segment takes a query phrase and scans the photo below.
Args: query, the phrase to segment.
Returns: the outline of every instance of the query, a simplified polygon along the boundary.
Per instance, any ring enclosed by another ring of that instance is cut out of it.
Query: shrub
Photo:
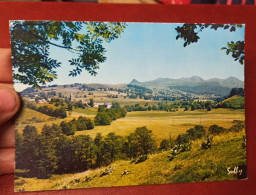
[[[110,125],[111,121],[112,123],[112,118],[105,112],[98,112],[98,113],[95,118],[95,124],[96,126],[101,125]]]
[[[159,149],[161,151],[165,151],[169,149],[170,147],[170,141],[165,139],[161,141]]]
[[[72,125],[71,122],[68,122],[62,121],[60,125],[61,129],[64,134],[68,136],[70,135],[74,135],[76,130],[75,125]]]
[[[223,133],[227,130],[226,129],[222,127],[215,124],[213,126],[212,124],[209,128],[209,133],[215,135],[219,135],[217,134]]]
[[[203,126],[197,125],[195,127],[188,130],[187,129],[187,133],[189,137],[189,139],[194,140],[202,138],[204,135],[205,137],[206,132]]]
[[[188,134],[179,134],[176,140],[175,139],[175,143],[179,145],[187,143],[190,141],[190,138]]]
[[[237,132],[241,131],[245,128],[245,124],[244,121],[236,120],[234,120],[233,123],[234,125],[228,130],[231,131]]]

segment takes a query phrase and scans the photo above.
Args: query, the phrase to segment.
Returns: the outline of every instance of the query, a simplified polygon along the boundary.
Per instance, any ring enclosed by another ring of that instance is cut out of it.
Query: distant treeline
[[[47,115],[50,116],[58,118],[65,118],[67,117],[66,110],[64,107],[54,109],[54,108],[47,106],[48,105],[36,107],[36,104],[26,101],[24,101],[24,103],[25,107],[26,107],[39,112]]]
[[[226,129],[217,125],[211,125],[207,133],[204,127],[196,125],[195,127],[188,130],[185,134],[180,134],[176,139],[170,138],[169,140],[163,139],[158,149],[156,142],[152,137],[152,131],[147,129],[145,126],[136,128],[135,132],[132,133],[126,137],[119,136],[114,133],[110,133],[104,138],[99,132],[93,140],[89,135],[71,136],[66,136],[61,129],[61,126],[54,124],[52,126],[44,125],[40,135],[34,126],[26,126],[24,129],[22,134],[16,133],[16,169],[30,170],[26,173],[26,177],[48,178],[53,174],[64,174],[68,173],[81,172],[89,169],[93,169],[108,165],[117,160],[121,159],[126,160],[133,159],[132,162],[139,163],[147,159],[147,155],[166,150],[171,150],[171,155],[168,160],[172,160],[177,155],[182,152],[189,151],[191,148],[191,141],[199,139],[204,139],[201,145],[202,149],[207,149],[211,147],[212,138],[210,136],[212,136],[231,131],[238,132],[244,128],[244,122],[242,121],[235,120],[233,125],[230,129]]]
[[[131,105],[125,105],[124,108],[128,111],[126,112],[139,111],[152,111],[150,110],[157,111],[161,111],[174,112],[178,110],[180,108],[184,108],[184,111],[192,110],[190,111],[199,110],[203,110],[208,109],[206,110],[211,111],[212,108],[215,107],[215,103],[210,101],[205,101],[207,102],[201,101],[175,101],[170,103],[163,101],[162,102],[158,102],[157,106],[156,104],[150,105],[147,103],[144,105],[139,104]]]

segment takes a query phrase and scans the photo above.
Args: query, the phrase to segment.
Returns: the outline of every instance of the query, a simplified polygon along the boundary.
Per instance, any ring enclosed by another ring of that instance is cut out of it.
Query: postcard
[[[120,186],[217,181],[247,179],[247,173],[244,92],[244,50],[245,24],[215,24],[151,23],[76,21],[10,21],[10,28],[14,86],[23,99],[23,110],[16,122],[16,148],[15,191],[37,191]]]

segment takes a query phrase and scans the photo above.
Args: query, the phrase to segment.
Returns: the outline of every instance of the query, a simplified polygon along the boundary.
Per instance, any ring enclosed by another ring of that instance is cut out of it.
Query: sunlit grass
[[[157,184],[174,183],[187,182],[233,180],[234,180],[238,177],[232,174],[228,174],[227,169],[228,167],[233,168],[240,165],[246,165],[246,151],[242,146],[244,131],[238,133],[232,132],[219,135],[214,137],[212,147],[207,150],[202,150],[201,147],[202,140],[193,141],[191,151],[184,152],[176,156],[171,162],[168,157],[171,151],[162,152],[154,155],[149,155],[149,158],[145,161],[141,163],[135,164],[128,160],[116,161],[110,165],[115,168],[112,174],[101,176],[101,173],[108,167],[104,167],[93,170],[89,170],[81,173],[72,174],[54,175],[48,179],[24,178],[19,178],[15,180],[17,191],[21,190],[30,191],[47,190],[85,188],[98,187],[121,186],[134,185]],[[128,175],[121,175],[125,170],[129,171]]]

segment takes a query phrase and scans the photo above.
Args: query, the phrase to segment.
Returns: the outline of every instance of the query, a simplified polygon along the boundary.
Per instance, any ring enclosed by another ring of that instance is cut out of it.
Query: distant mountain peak
[[[129,83],[132,84],[139,84],[140,82],[138,80],[134,79]]]
[[[196,75],[189,78],[191,81],[200,82],[204,80],[199,76]]]
[[[223,80],[230,80],[241,81],[241,80],[235,77],[231,76]]]
[[[195,76],[188,77],[184,77],[180,79],[177,80],[181,80],[186,81],[197,82],[201,82],[205,80],[203,79],[199,76],[195,75]]]

